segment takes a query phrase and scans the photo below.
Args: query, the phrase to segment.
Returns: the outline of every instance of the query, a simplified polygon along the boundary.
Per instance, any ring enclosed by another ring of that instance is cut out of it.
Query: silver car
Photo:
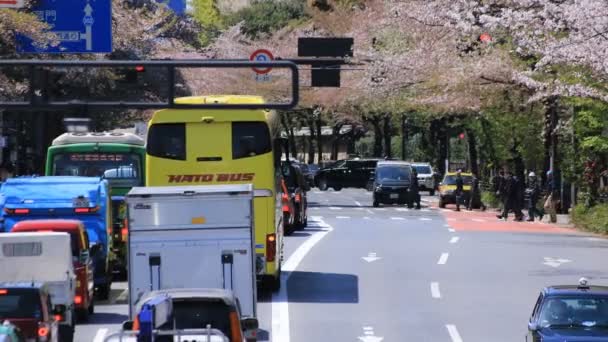
[[[435,188],[434,173],[432,167],[429,163],[420,162],[416,162],[411,164],[413,168],[415,168],[417,172],[418,176],[419,191],[428,191],[432,197],[435,193]]]

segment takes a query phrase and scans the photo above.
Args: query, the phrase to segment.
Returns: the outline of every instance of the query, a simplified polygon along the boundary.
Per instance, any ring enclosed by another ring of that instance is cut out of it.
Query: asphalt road
[[[608,256],[608,240],[541,223],[521,223],[499,221],[490,213],[443,210],[433,207],[434,199],[423,195],[423,210],[409,210],[397,206],[371,207],[371,193],[358,189],[346,189],[339,192],[310,191],[309,196],[309,227],[285,239],[286,257],[283,268],[283,288],[278,294],[259,294],[258,316],[260,324],[259,340],[276,342],[303,341],[356,341],[369,342],[392,341],[478,341],[482,342],[523,341],[528,318],[540,289],[545,285],[576,283],[581,276],[589,277],[592,284],[608,285],[608,272],[602,267]],[[109,302],[98,304],[90,323],[77,326],[76,341],[102,342],[104,336],[118,329],[127,316],[125,284],[116,283]]]

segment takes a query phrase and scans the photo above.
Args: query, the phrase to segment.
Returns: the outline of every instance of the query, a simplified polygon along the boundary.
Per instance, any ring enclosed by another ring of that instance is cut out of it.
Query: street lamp
[[[91,118],[64,118],[63,121],[66,131],[72,133],[79,133],[88,132],[89,130]]]

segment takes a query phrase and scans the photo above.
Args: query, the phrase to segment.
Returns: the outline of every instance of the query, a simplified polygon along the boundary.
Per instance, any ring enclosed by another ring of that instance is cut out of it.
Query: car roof
[[[411,165],[416,166],[431,166],[430,163],[426,162],[411,162]]]
[[[379,161],[377,165],[377,167],[384,166],[392,166],[390,165],[399,166],[399,165],[406,166],[410,166],[412,165],[408,162],[402,161]]]
[[[32,281],[26,282],[21,281],[19,282],[0,282],[0,288],[9,289],[37,289],[46,292],[47,288],[46,284],[43,282],[34,281],[33,283]]]
[[[566,295],[570,296],[585,295],[604,295],[608,296],[608,286],[598,286],[596,285],[583,287],[576,285],[557,285],[553,286],[544,287],[543,291],[546,296],[555,296]]]
[[[453,176],[457,175],[457,172],[448,172],[447,171],[446,176]],[[461,172],[461,175],[464,176],[473,176],[473,174],[471,173],[465,172]]]
[[[146,301],[158,295],[166,295],[174,299],[218,299],[223,301],[228,306],[235,307],[236,305],[235,297],[232,291],[223,289],[209,288],[175,288],[171,289],[167,289],[154,291],[150,292],[141,298],[137,303],[138,309]]]
[[[78,220],[62,219],[43,219],[39,220],[27,220],[18,222],[13,226],[12,231],[28,230],[45,229],[50,229],[58,231],[64,231],[68,232],[80,230],[84,227],[82,222]]]

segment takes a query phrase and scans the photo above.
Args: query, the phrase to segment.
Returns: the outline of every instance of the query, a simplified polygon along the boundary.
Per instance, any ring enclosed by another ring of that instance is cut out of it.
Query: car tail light
[[[301,200],[301,196],[298,192],[295,196],[295,200],[296,202],[300,202]]]
[[[282,211],[285,212],[289,212],[290,210],[289,211],[289,206],[287,205],[283,205],[282,207]]]
[[[40,323],[37,331],[38,337],[38,341],[42,342],[47,341],[47,340],[49,333],[49,328],[47,324],[43,323]]]
[[[283,202],[288,202],[289,200],[289,196],[287,194],[283,193],[281,197]]]
[[[121,233],[122,241],[126,241],[128,234],[128,219],[125,218],[123,222],[123,228],[121,229]]]
[[[78,295],[77,294],[74,298],[74,303],[78,305],[80,305],[82,302],[82,296]]]
[[[96,207],[90,207],[92,208],[86,207],[76,208],[75,207],[74,212],[78,214],[89,213],[94,213],[98,211],[99,211],[100,207],[98,206],[94,206]]]
[[[231,311],[229,315],[230,327],[230,329],[232,337],[231,342],[239,342],[243,340],[242,331],[240,325],[240,321],[239,321],[237,313],[235,311]]]
[[[132,329],[134,331],[139,331],[140,327],[139,315],[136,315],[136,316],[133,322]]]
[[[63,318],[60,314],[57,314],[54,316],[55,320],[55,321],[60,322],[64,319]]]
[[[266,258],[267,262],[274,262],[276,255],[276,236],[273,232],[272,234],[268,234],[266,237]]]
[[[5,295],[9,292],[8,291],[7,289],[0,289],[0,295]]]

